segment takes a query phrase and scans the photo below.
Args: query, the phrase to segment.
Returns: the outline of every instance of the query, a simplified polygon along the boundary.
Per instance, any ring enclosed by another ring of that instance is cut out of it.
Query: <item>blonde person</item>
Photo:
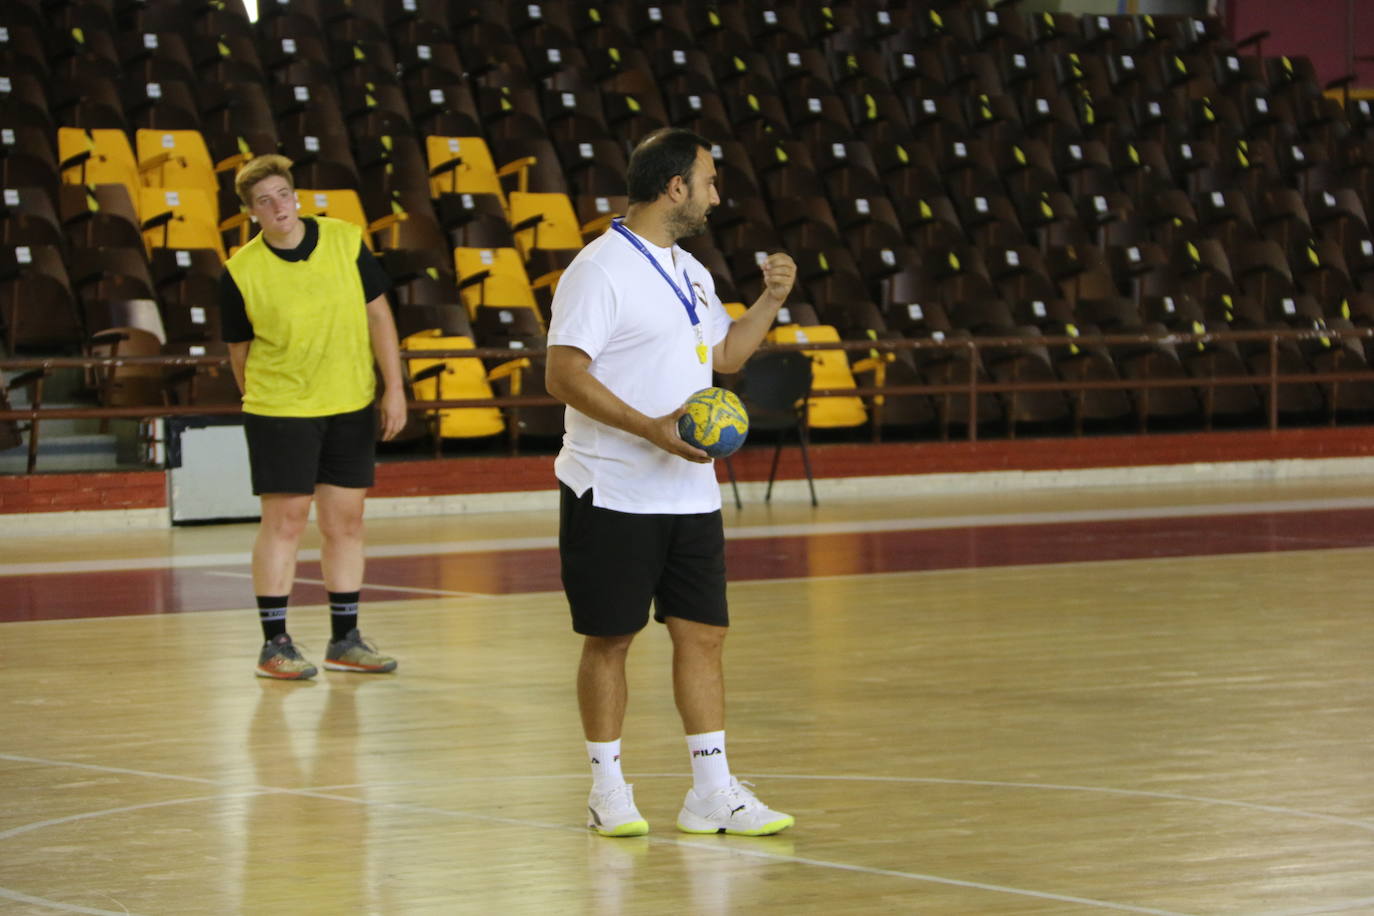
[[[677,828],[688,833],[772,834],[792,826],[794,817],[768,808],[730,772],[725,749],[722,655],[728,618],[720,491],[708,456],[679,438],[675,422],[690,394],[711,384],[712,371],[736,372],[760,344],[794,284],[796,266],[788,255],[774,252],[762,265],[765,290],[742,318],[732,322],[716,295],[710,273],[676,242],[701,232],[719,199],[709,142],[686,130],[672,128],[652,133],[632,151],[627,174],[629,205],[626,217],[581,251],[560,280],[552,307],[546,375],[548,391],[567,405],[565,442],[555,464],[561,495],[560,546],[562,574],[575,632],[583,637],[576,690],[593,781],[588,803],[591,829],[605,836],[637,836],[649,831],[620,769],[621,735],[628,693],[625,662],[632,640],[648,622],[650,605],[673,641],[673,691],[686,739],[693,780],[677,819]]]
[[[364,569],[363,510],[366,491],[374,482],[375,440],[393,438],[407,419],[397,334],[386,297],[390,280],[364,243],[360,227],[333,218],[300,216],[288,158],[269,154],[247,162],[236,175],[236,191],[261,232],[228,259],[220,287],[222,330],[243,402],[253,490],[261,498],[262,516],[252,555],[252,575],[264,640],[255,673],[263,677],[298,680],[313,677],[317,670],[297,649],[286,629],[288,599],[294,579],[298,548],[313,503],[321,538],[321,564],[331,610],[331,633],[323,661],[326,669],[362,673],[392,672],[397,661],[379,653],[357,630],[358,604]],[[374,364],[380,371],[384,386],[377,412]]]

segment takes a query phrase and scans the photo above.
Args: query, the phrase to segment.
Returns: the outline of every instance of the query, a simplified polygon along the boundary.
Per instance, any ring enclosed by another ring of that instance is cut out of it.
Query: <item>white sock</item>
[[[694,791],[700,796],[704,796],[716,790],[729,785],[731,776],[725,751],[725,734],[723,730],[686,736],[694,780]]]
[[[621,739],[608,742],[585,742],[592,773],[594,790],[603,791],[625,784],[620,761]]]

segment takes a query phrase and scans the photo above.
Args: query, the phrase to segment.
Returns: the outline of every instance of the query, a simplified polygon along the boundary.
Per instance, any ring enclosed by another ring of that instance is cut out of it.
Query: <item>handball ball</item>
[[[739,398],[733,392],[717,387],[710,387],[696,392],[685,402],[686,412],[678,419],[678,431],[683,440],[704,451],[713,458],[728,457],[744,444],[749,428],[749,417]]]

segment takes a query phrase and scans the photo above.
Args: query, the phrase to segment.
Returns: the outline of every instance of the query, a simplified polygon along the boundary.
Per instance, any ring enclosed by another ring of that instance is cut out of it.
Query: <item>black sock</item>
[[[262,630],[266,641],[270,641],[277,636],[286,633],[286,619],[289,596],[261,596],[256,596]]]
[[[358,608],[360,596],[360,591],[351,592],[329,592],[328,596],[330,605],[332,641],[337,641],[346,637],[357,625]]]

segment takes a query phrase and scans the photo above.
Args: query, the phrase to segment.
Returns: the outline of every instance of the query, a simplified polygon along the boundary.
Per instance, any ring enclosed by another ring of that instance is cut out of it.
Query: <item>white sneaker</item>
[[[688,789],[677,823],[678,829],[684,832],[698,834],[726,834],[746,836],[763,836],[777,833],[793,825],[796,821],[793,816],[769,809],[746,787],[752,784],[741,782],[732,775],[730,784],[703,797],[697,795],[694,789]]]
[[[588,805],[590,816],[588,827],[603,836],[614,837],[642,836],[648,833],[649,825],[635,806],[631,784],[624,784],[599,793],[594,788],[589,797]]]

